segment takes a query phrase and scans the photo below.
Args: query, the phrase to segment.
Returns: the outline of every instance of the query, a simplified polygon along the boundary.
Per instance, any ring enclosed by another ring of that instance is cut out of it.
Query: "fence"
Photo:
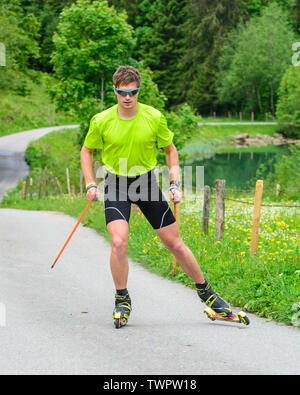
[[[300,205],[289,205],[267,204],[262,204],[263,186],[263,181],[259,179],[256,183],[254,202],[251,202],[225,197],[226,185],[226,180],[216,180],[215,196],[212,196],[210,186],[204,186],[203,206],[202,217],[202,229],[204,234],[208,234],[209,222],[210,203],[211,199],[215,199],[216,203],[215,218],[215,241],[219,241],[223,238],[225,217],[225,200],[253,206],[252,231],[251,237],[250,254],[252,256],[256,255],[258,242],[259,230],[261,207],[290,208],[300,208]],[[58,193],[63,195],[63,190],[58,178],[54,176],[52,172],[48,172],[47,167],[42,171],[40,171],[36,186],[38,200],[42,198],[42,189],[44,189],[44,197],[54,196]],[[22,190],[22,199],[26,201],[28,194],[30,200],[33,200],[34,193],[33,192],[34,183],[32,178],[23,181]],[[67,167],[66,172],[66,178],[67,194],[70,196],[76,196],[75,186],[70,184],[70,177],[69,170]],[[81,171],[80,173],[78,198],[83,196],[83,176]],[[280,185],[276,183],[276,197],[280,192]],[[99,164],[96,161],[94,169],[96,175],[98,172]],[[44,177],[41,176],[43,172]],[[239,190],[233,190],[236,192]]]
[[[251,238],[250,251],[250,256],[256,255],[258,242],[261,207],[295,208],[300,208],[300,205],[280,205],[262,204],[263,186],[263,180],[257,180],[254,199],[254,203],[225,197],[225,180],[216,180],[216,194],[215,198],[216,202],[215,227],[215,240],[217,241],[221,240],[224,232],[225,210],[225,200],[227,200],[253,206],[253,214]],[[203,231],[206,235],[208,233],[209,213],[211,194],[211,190],[209,186],[204,186],[204,193],[203,206],[202,227]],[[280,185],[276,184],[276,194],[280,189]]]

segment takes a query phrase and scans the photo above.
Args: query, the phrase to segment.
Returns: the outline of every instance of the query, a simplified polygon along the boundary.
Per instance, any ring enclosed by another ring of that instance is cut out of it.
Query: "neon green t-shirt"
[[[155,167],[157,163],[156,152],[156,148],[168,147],[172,142],[174,134],[168,129],[167,122],[164,116],[161,112],[150,106],[144,104],[138,103],[138,112],[134,118],[127,120],[121,119],[118,114],[116,105],[96,115],[91,119],[89,131],[85,139],[84,145],[90,149],[101,149],[103,163],[108,171],[118,175],[131,177],[146,173]]]

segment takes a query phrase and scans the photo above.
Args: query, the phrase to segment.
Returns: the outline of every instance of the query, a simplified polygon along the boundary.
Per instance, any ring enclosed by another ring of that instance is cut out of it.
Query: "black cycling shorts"
[[[165,198],[158,184],[153,170],[149,172],[135,177],[118,176],[108,172],[105,177],[104,192],[104,203],[106,220],[106,224],[115,220],[125,220],[129,223],[131,208],[131,203],[136,204],[154,229],[159,229],[169,225],[176,221],[168,203]]]

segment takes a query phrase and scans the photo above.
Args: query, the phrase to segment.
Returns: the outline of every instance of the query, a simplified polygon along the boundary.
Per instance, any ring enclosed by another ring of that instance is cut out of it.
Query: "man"
[[[107,173],[105,178],[104,203],[107,228],[112,242],[110,265],[113,279],[116,290],[113,316],[116,329],[127,323],[131,310],[131,300],[127,289],[128,271],[128,259],[126,254],[131,203],[137,204],[167,249],[173,254],[183,270],[195,283],[199,297],[222,316],[231,316],[231,310],[226,302],[221,299],[212,289],[205,279],[201,270],[193,254],[180,238],[176,222],[168,203],[158,186],[154,172],[156,164],[156,148],[164,148],[166,159],[170,174],[170,187],[169,192],[171,201],[181,202],[182,196],[179,186],[179,168],[178,153],[172,141],[173,133],[168,129],[165,117],[157,110],[152,107],[139,103],[138,98],[141,87],[141,77],[137,69],[130,66],[119,66],[113,77],[113,87],[118,103],[114,106],[94,116],[91,121],[89,130],[81,151],[81,158],[82,168],[86,183],[87,199],[91,200],[95,199],[97,187],[93,174],[93,149],[102,149],[102,157]]]

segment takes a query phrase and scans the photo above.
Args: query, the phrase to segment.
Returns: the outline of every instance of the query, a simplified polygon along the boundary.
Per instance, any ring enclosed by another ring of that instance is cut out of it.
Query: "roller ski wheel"
[[[246,314],[242,311],[241,311],[237,314],[231,313],[231,315],[223,316],[215,312],[212,308],[208,307],[209,308],[205,308],[204,312],[210,320],[214,321],[217,320],[224,321],[228,322],[241,323],[247,326],[250,324],[250,321]]]
[[[128,293],[124,296],[116,294],[115,297],[115,308],[113,312],[114,325],[116,329],[118,329],[124,326],[128,323],[128,321],[131,311],[131,300]]]
[[[113,315],[114,321],[114,325],[116,329],[122,328],[121,327],[126,325],[127,321],[127,320],[121,317],[121,313],[119,312],[114,314]]]

